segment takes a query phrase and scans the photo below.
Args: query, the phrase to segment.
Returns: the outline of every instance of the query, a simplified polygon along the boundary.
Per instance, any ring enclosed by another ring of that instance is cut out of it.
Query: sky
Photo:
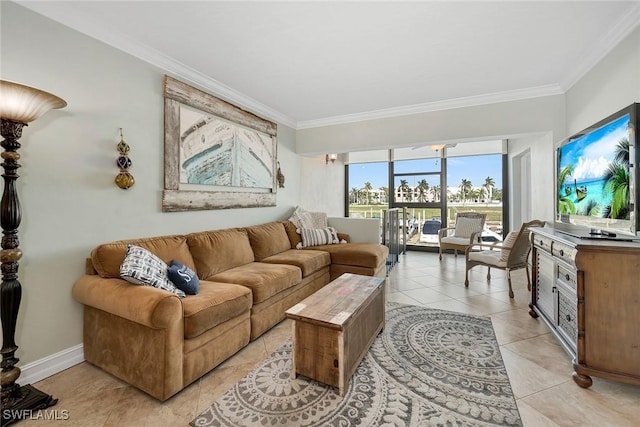
[[[572,141],[561,147],[561,157],[559,167],[561,170],[568,165],[574,165],[574,170],[571,176],[568,176],[566,182],[580,181],[592,179],[601,179],[604,175],[610,163],[614,158],[616,146],[621,139],[630,137],[628,129],[630,116],[627,114],[598,129]]]
[[[494,180],[496,189],[502,189],[502,158],[501,154],[490,155],[458,157],[451,157],[447,159],[448,175],[448,187],[458,187],[463,178],[471,181],[473,187],[478,187],[484,185],[486,177],[490,177]],[[388,185],[388,162],[380,163],[354,164],[349,166],[349,188],[363,188],[365,182],[370,182],[375,189]],[[429,171],[439,172],[441,159],[436,166],[434,159],[430,159],[427,163],[423,163],[422,168],[418,169],[402,168],[401,172],[425,172],[430,170],[424,169],[430,165],[434,167]],[[431,184],[432,179],[437,177],[420,176],[418,180],[424,178]],[[414,185],[409,177],[399,177],[408,180],[409,185]]]

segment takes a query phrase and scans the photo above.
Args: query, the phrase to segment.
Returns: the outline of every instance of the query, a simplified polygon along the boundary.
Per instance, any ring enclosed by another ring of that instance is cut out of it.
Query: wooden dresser
[[[531,228],[532,254],[532,297],[530,315],[536,318],[540,316],[549,326],[564,348],[573,358],[573,379],[580,386],[586,388],[591,386],[593,376],[640,385],[640,244],[633,242],[607,241],[575,238],[550,228]]]

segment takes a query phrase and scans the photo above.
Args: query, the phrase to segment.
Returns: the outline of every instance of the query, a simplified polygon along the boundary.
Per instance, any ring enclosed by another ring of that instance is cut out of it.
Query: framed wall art
[[[277,125],[207,93],[166,75],[164,80],[165,124],[165,171],[162,209],[166,212],[195,210],[276,206],[277,178]]]

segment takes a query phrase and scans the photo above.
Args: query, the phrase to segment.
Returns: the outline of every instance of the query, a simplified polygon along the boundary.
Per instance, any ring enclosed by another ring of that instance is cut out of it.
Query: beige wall
[[[85,258],[96,244],[113,240],[246,225],[286,218],[299,201],[301,160],[295,152],[295,131],[283,126],[278,127],[278,154],[282,170],[287,178],[284,189],[278,189],[277,207],[230,210],[171,213],[161,213],[161,191],[163,187],[163,105],[162,86],[163,72],[143,62],[12,3],[2,2],[1,42],[2,78],[38,87],[56,94],[68,102],[68,108],[49,112],[25,128],[22,139],[20,179],[17,184],[22,204],[23,218],[20,228],[20,246],[24,252],[18,273],[24,289],[16,336],[20,366],[82,343],[82,307],[71,298],[71,286],[84,270]],[[115,186],[118,130],[121,126],[131,148],[132,170],[137,183],[126,192]]]
[[[435,142],[460,141],[470,141],[482,139],[502,139],[520,135],[550,131],[556,134],[564,134],[564,95],[556,95],[517,101],[506,102],[382,119],[370,120],[355,123],[296,130],[296,151],[301,154],[311,154],[331,152],[342,152],[388,148],[396,146],[404,147]]]
[[[637,28],[610,52],[566,93],[567,115],[567,136],[580,131],[606,117],[635,102],[640,102],[640,28]]]

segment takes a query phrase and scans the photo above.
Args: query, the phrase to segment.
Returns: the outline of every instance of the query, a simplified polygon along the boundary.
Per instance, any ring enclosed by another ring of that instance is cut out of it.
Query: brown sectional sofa
[[[74,298],[84,305],[84,354],[86,360],[160,400],[167,399],[218,365],[283,319],[286,310],[345,272],[382,277],[386,274],[387,247],[372,243],[347,243],[296,249],[299,238],[292,223],[283,221],[241,228],[198,232],[186,235],[168,236],[104,243],[93,250],[87,264],[87,273],[75,283],[72,293]],[[128,243],[144,247],[168,263],[174,259],[194,270],[200,279],[199,294],[180,298],[170,292],[148,286],[134,285],[119,278],[119,268],[125,256]]]

